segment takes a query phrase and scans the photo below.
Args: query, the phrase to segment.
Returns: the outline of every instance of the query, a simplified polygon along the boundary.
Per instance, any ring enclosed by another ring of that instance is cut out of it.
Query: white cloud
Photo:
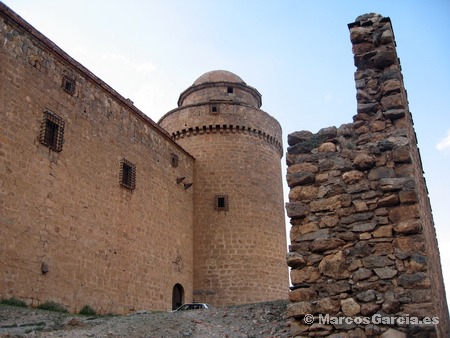
[[[439,142],[436,146],[436,148],[440,151],[450,150],[450,130],[448,130],[447,135],[446,137]]]

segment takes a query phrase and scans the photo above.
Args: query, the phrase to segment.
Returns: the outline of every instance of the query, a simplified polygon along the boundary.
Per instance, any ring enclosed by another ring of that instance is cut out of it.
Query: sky
[[[287,148],[287,134],[302,130],[316,132],[322,128],[351,122],[356,110],[353,57],[347,24],[353,22],[359,15],[374,12],[391,18],[410,108],[412,113],[433,212],[441,255],[441,262],[447,287],[447,299],[450,300],[450,142],[450,77],[450,1],[446,0],[340,0],[124,0],[3,0],[3,2],[56,44],[126,98],[130,98],[138,108],[157,122],[165,113],[176,107],[179,94],[205,72],[221,69],[233,72],[262,94],[262,109],[277,119],[283,128],[283,140]]]

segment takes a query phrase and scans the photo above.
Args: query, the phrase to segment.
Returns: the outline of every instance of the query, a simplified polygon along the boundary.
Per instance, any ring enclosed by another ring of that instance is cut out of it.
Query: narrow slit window
[[[178,155],[172,153],[171,155],[170,162],[173,168],[174,167],[178,167],[178,162],[179,160]]]
[[[64,132],[64,126],[65,124],[61,117],[49,111],[45,111],[43,119],[41,125],[40,137],[39,138],[40,143],[46,146],[50,149],[56,152],[62,151],[63,140]]]
[[[228,195],[216,195],[215,198],[215,210],[222,211],[228,211],[229,209]]]
[[[125,159],[122,159],[121,163],[120,174],[120,182],[121,186],[126,188],[130,190],[134,190],[136,185],[136,169],[135,165]]]

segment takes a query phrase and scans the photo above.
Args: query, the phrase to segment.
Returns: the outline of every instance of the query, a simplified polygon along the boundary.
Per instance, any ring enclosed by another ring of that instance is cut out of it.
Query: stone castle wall
[[[195,157],[194,210],[194,300],[202,302],[210,302],[217,305],[229,305],[288,298],[288,271],[285,264],[286,243],[281,170],[281,128],[278,122],[266,113],[255,107],[256,102],[244,104],[233,95],[226,95],[227,86],[235,86],[234,82],[215,87],[217,93],[207,93],[202,102],[179,107],[161,118],[160,125],[169,132],[180,145]],[[227,210],[215,210],[214,200],[217,195],[224,195],[228,200]],[[228,102],[210,100],[210,96],[227,98]],[[211,106],[216,106],[216,111],[211,113]]]
[[[0,260],[1,269],[0,298],[17,297],[34,306],[49,300],[56,301],[75,311],[88,304],[98,311],[122,313],[143,309],[168,310],[172,308],[172,289],[176,282],[183,285],[187,301],[192,301],[193,275],[193,191],[176,182],[181,175],[192,178],[194,174],[194,159],[170,139],[169,135],[108,86],[71,58],[1,3],[0,20],[0,86],[1,117],[0,126]],[[64,124],[62,151],[54,151],[41,143],[43,114],[48,111],[56,114]],[[136,182],[134,191],[121,186],[119,179],[123,159],[128,160],[136,168]]]
[[[289,313],[294,319],[291,326],[293,335],[314,336],[338,333],[361,337],[371,336],[402,337],[449,336],[448,312],[433,221],[412,121],[395,46],[395,42],[390,19],[372,14],[359,17],[349,28],[356,68],[357,112],[352,122],[338,127],[324,128],[315,134],[305,131],[296,132],[289,135],[287,182],[290,188],[289,201],[286,205],[288,215],[291,219],[291,245],[287,258],[293,286],[290,295]],[[319,314],[335,316],[370,317],[374,315],[395,316],[439,317],[439,325],[418,325],[334,324],[322,325],[317,322]],[[306,325],[305,314],[315,315],[316,325]]]

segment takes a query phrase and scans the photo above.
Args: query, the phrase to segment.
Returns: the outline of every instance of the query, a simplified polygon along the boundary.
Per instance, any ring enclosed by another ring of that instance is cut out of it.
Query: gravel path
[[[112,337],[172,338],[181,337],[198,337],[202,338],[223,337],[235,338],[266,337],[289,337],[289,321],[286,314],[286,308],[288,301],[279,301],[199,310],[179,312],[158,312],[138,313],[126,316],[96,317],[73,315],[34,309],[0,305],[0,337]]]

